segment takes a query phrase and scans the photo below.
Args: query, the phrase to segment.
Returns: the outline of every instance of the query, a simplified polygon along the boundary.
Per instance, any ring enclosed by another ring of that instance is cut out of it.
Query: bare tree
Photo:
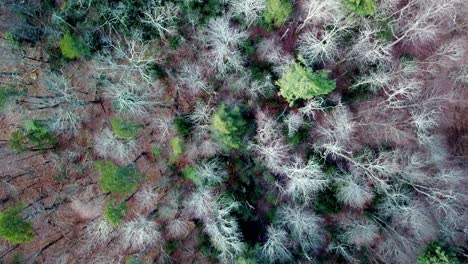
[[[288,178],[288,184],[287,182],[286,192],[293,197],[301,201],[310,201],[313,195],[327,187],[329,181],[326,175],[322,170],[319,164],[313,160],[310,160],[305,164],[300,158],[296,157],[291,165],[284,165],[281,170]]]
[[[137,145],[135,140],[121,140],[116,138],[111,130],[105,127],[97,136],[95,140],[95,144],[94,149],[96,153],[100,156],[104,158],[109,158],[123,165],[129,164],[136,153]]]
[[[264,165],[276,172],[281,172],[281,166],[289,159],[288,153],[291,147],[286,144],[284,139],[280,136],[281,134],[278,123],[272,119],[263,112],[258,110],[256,118],[257,122],[257,133],[256,137],[257,143],[251,144],[252,149],[258,154]]]
[[[303,107],[299,108],[299,113],[308,117],[316,118],[315,117],[317,112],[323,112],[328,108],[324,106],[325,102],[325,100],[321,97],[316,97],[318,98],[313,98],[306,101],[305,105]]]
[[[107,242],[111,240],[112,238],[116,236],[114,229],[111,225],[106,219],[102,218],[98,218],[90,223],[86,228],[86,233],[85,235],[90,247],[92,248],[101,246],[102,244]]]
[[[168,233],[172,238],[179,239],[186,237],[189,234],[191,226],[194,224],[191,222],[181,218],[177,218],[175,219],[170,221],[167,226],[167,231]]]
[[[320,223],[323,222],[321,218],[306,210],[306,209],[294,207],[283,207],[279,212],[280,219],[280,223],[286,227],[291,231],[291,236],[301,249],[303,253],[307,256],[313,251],[319,249],[322,245],[323,240]]]
[[[247,34],[239,29],[230,26],[229,21],[226,17],[221,17],[219,18],[213,18],[209,21],[207,26],[203,33],[203,39],[209,49],[209,63],[215,67],[219,76],[226,76],[228,71],[240,71],[242,68],[243,60],[238,46],[247,38]]]
[[[236,219],[230,215],[232,210],[240,205],[236,202],[224,200],[223,198],[217,197],[217,207],[212,218],[205,220],[205,230],[210,237],[210,239],[215,248],[220,251],[219,259],[224,263],[230,263],[235,260],[243,251],[245,246],[242,240],[242,236]]]
[[[190,92],[197,93],[203,91],[207,93],[213,93],[213,88],[208,84],[203,75],[202,68],[198,64],[191,62],[185,62],[181,67],[179,73],[177,77],[183,86],[187,87]]]
[[[284,229],[272,226],[269,226],[267,230],[267,240],[261,249],[262,255],[271,263],[278,261],[283,262],[288,261],[292,258],[292,254],[290,252],[288,248],[289,239],[287,233]]]
[[[379,227],[374,223],[371,220],[365,219],[361,220],[352,220],[344,222],[342,226],[344,231],[341,235],[342,238],[349,243],[358,247],[369,246],[379,237]]]
[[[299,52],[304,58],[308,64],[312,64],[315,62],[325,62],[334,61],[338,56],[340,52],[338,46],[338,40],[337,36],[341,29],[334,28],[333,30],[329,31],[324,31],[319,38],[315,32],[307,32],[302,35],[299,40],[299,46],[298,48]]]
[[[111,40],[109,44],[111,46],[112,50],[102,53],[95,57],[95,62],[97,70],[108,74],[118,81],[125,81],[128,76],[132,76],[135,79],[140,79],[146,81],[149,85],[154,81],[148,70],[153,64],[160,61],[158,52],[147,42],[143,41],[142,32],[136,32],[130,37],[120,37],[113,43]]]
[[[346,152],[346,146],[350,141],[353,135],[355,124],[352,120],[349,112],[346,107],[341,104],[335,107],[331,113],[327,115],[324,122],[318,126],[317,131],[320,137],[319,141],[315,144],[316,148],[322,149],[324,151],[322,155],[327,156],[336,157],[338,153],[342,152]]]
[[[304,120],[302,115],[299,113],[292,112],[287,115],[285,119],[285,122],[287,126],[288,132],[288,137],[290,137],[294,136],[304,124]]]
[[[208,184],[213,185],[219,184],[223,182],[227,177],[228,176],[220,161],[216,159],[215,159],[208,161],[204,161],[197,165],[195,170],[202,180]]]
[[[386,43],[380,39],[377,34],[382,30],[374,27],[370,22],[366,22],[361,25],[361,29],[357,37],[356,41],[350,50],[348,56],[350,56],[352,60],[356,61],[361,64],[389,64],[392,58],[391,45]]]
[[[130,249],[142,251],[151,246],[161,243],[162,238],[159,231],[159,226],[155,222],[147,220],[144,216],[137,216],[135,219],[128,222],[123,225],[122,230],[122,242],[125,247]]]
[[[310,24],[315,24],[320,25],[327,24],[331,24],[339,20],[344,16],[343,5],[341,1],[335,0],[319,1],[321,0],[308,0],[301,2],[301,22],[300,26],[296,30],[299,32],[306,26]]]
[[[414,43],[429,41],[435,40],[439,34],[443,30],[446,32],[454,29],[456,26],[457,17],[464,15],[462,12],[464,3],[460,0],[424,1],[414,0],[408,2],[399,12],[398,21],[399,25],[397,33],[397,39],[394,44],[404,40]]]
[[[361,208],[373,198],[373,194],[371,190],[361,178],[348,174],[341,178],[335,178],[338,186],[338,190],[336,194],[338,201],[355,208]]]
[[[168,35],[174,35],[177,31],[176,23],[178,19],[180,10],[179,11],[179,6],[171,2],[167,2],[160,0],[152,0],[148,5],[147,9],[143,13],[143,18],[141,18],[141,21],[156,29],[161,38],[164,38]]]
[[[133,79],[130,78],[116,83],[108,82],[104,87],[104,96],[112,100],[115,110],[124,113],[135,116],[140,115],[144,115],[148,113],[148,109],[158,105],[156,99],[158,95],[158,90],[152,89],[150,85],[144,83],[140,83]]]
[[[281,45],[277,39],[271,38],[273,39],[265,39],[261,41],[258,45],[257,54],[261,59],[271,63],[274,65],[273,69],[275,73],[281,76],[283,74],[284,70],[294,63],[295,60],[293,56],[287,53],[282,50]]]
[[[135,196],[137,202],[140,209],[147,210],[151,209],[155,207],[160,197],[160,194],[155,190],[151,187],[147,186],[145,186],[142,190],[138,191]]]
[[[266,8],[266,4],[264,0],[229,0],[230,10],[234,16],[241,18],[245,23],[249,27],[261,17],[263,13]]]
[[[214,195],[213,190],[200,188],[191,194],[190,198],[185,201],[185,210],[195,218],[203,220],[209,218],[212,214],[216,208],[216,199]]]

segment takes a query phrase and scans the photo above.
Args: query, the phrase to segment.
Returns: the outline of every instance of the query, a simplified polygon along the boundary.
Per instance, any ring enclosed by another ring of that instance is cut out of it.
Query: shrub
[[[454,257],[449,256],[449,254],[436,243],[434,243],[427,248],[423,255],[419,256],[417,262],[419,264],[457,264],[460,262]]]
[[[266,0],[267,6],[265,11],[263,15],[265,23],[270,26],[278,27],[282,26],[289,16],[292,11],[292,5],[290,1],[288,0]]]
[[[135,139],[138,135],[139,131],[141,130],[141,126],[135,124],[125,119],[122,119],[116,117],[112,118],[111,123],[114,133],[115,134],[117,138],[126,139]]]
[[[347,7],[350,11],[359,15],[365,16],[367,15],[371,15],[371,16],[375,14],[377,9],[376,4],[376,0],[344,0]]]
[[[100,182],[100,186],[103,192],[109,192],[121,194],[126,194],[134,192],[138,186],[138,180],[142,177],[136,170],[134,166],[120,167],[115,165],[109,161],[99,161],[95,163],[95,167],[100,171],[101,175]]]
[[[132,256],[133,257],[128,257],[126,260],[125,264],[144,264],[144,262],[137,258]]]
[[[160,147],[156,146],[154,146],[151,148],[151,152],[154,158],[156,159],[161,157],[161,151]]]
[[[174,137],[170,142],[170,143],[172,150],[172,156],[171,158],[175,160],[176,158],[177,160],[182,153],[183,155],[184,150],[183,141],[180,137]]]
[[[122,221],[128,208],[125,202],[123,202],[117,205],[115,203],[113,200],[109,202],[104,211],[104,216],[107,221],[114,227],[117,227]]]
[[[66,33],[60,41],[59,44],[60,49],[62,53],[62,55],[68,59],[78,59],[83,57],[89,54],[90,50],[89,49],[81,39]]]
[[[34,237],[33,230],[31,223],[25,221],[21,215],[23,210],[23,206],[21,203],[17,205],[6,209],[0,212],[0,237],[6,240],[11,243],[15,244],[19,244],[27,242],[32,241]]]
[[[44,150],[48,149],[53,148],[57,145],[57,141],[49,132],[45,125],[39,121],[35,120],[28,120],[23,127],[13,132],[10,136],[9,140],[9,144],[10,148],[16,151],[24,151],[28,149],[33,150]]]
[[[221,105],[217,111],[213,114],[212,120],[213,128],[215,136],[219,140],[227,147],[233,149],[239,149],[241,145],[242,136],[246,127],[246,121],[244,120],[238,107],[231,109],[227,109],[225,105]]]
[[[5,107],[9,100],[22,94],[21,92],[17,91],[13,85],[7,85],[0,87],[0,110],[1,110]]]
[[[291,107],[297,99],[301,99],[306,100],[318,95],[322,95],[327,94],[336,88],[336,81],[328,79],[329,71],[327,70],[323,70],[315,73],[304,67],[298,63],[295,63],[294,66],[287,68],[282,78],[275,83],[280,87],[280,95],[287,99]]]
[[[198,185],[201,184],[201,179],[195,168],[196,167],[190,166],[189,167],[185,167],[182,172],[184,178],[191,180],[194,184]]]

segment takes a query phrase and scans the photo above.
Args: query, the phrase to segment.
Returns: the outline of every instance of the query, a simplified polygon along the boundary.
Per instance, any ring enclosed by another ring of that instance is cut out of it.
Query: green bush
[[[185,167],[182,171],[182,175],[183,173],[184,178],[191,180],[194,184],[199,185],[201,184],[201,179],[194,167],[190,166],[187,166],[189,167]]]
[[[126,139],[135,139],[138,135],[138,134],[142,127],[131,122],[125,119],[114,117],[111,121],[112,128],[117,138]]]
[[[68,59],[77,59],[82,58],[90,53],[89,49],[81,39],[66,33],[60,41],[59,44],[60,49],[62,53],[62,55]]]
[[[287,100],[291,106],[299,99],[309,99],[315,96],[327,94],[336,88],[336,81],[328,79],[329,72],[328,70],[324,70],[317,72],[313,72],[296,62],[293,66],[289,67],[285,72],[282,78],[275,83],[281,88],[279,94]]]
[[[377,9],[376,6],[376,0],[344,0],[347,7],[350,11],[359,15],[363,15],[364,16],[369,15],[371,16],[375,14]]]
[[[103,192],[109,192],[121,194],[128,194],[134,192],[138,187],[138,183],[141,178],[141,176],[136,170],[134,166],[121,167],[116,165],[109,161],[97,161],[95,164],[96,169],[100,171],[101,175],[100,182],[100,186]]]
[[[423,255],[419,256],[417,262],[419,264],[457,264],[460,262],[454,257],[449,255],[441,246],[436,243],[435,243],[431,245],[425,250],[425,251]]]
[[[184,151],[183,140],[179,137],[174,137],[170,142],[170,143],[172,150],[172,154],[171,158],[172,160],[176,160],[182,155]]]
[[[144,264],[144,262],[139,259],[135,257],[128,257],[126,260],[125,264]]]
[[[218,109],[214,114],[212,118],[213,129],[215,137],[223,143],[227,147],[233,149],[239,149],[241,145],[242,137],[244,135],[246,127],[246,122],[242,116],[239,107],[236,107],[231,109],[227,109],[225,105],[221,105]]]
[[[4,239],[13,244],[19,244],[32,241],[34,237],[33,229],[31,223],[25,221],[21,215],[24,207],[21,203],[17,205],[6,209],[0,212],[0,237]]]
[[[267,7],[263,15],[265,23],[269,26],[279,27],[282,26],[289,16],[292,11],[292,3],[288,0],[266,0]]]
[[[157,159],[161,157],[161,151],[160,147],[156,146],[154,146],[151,148],[151,152],[154,158]]]
[[[9,144],[10,148],[18,152],[25,151],[28,149],[33,150],[44,150],[48,149],[53,148],[57,145],[57,141],[50,133],[44,124],[39,121],[35,120],[28,120],[22,128],[20,128],[12,133],[9,138]]]
[[[116,205],[115,201],[111,200],[107,205],[104,211],[104,216],[107,221],[114,227],[117,227],[122,221],[128,208],[125,202]]]
[[[11,99],[15,97],[20,96],[22,93],[17,90],[13,85],[6,85],[0,87],[0,110],[2,110]]]

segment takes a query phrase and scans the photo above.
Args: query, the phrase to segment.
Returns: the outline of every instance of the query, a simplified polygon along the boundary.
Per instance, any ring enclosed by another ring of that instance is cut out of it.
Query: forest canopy
[[[468,177],[468,48],[468,0],[25,0],[0,0],[0,263],[225,263],[229,264],[298,263],[455,264],[468,262]]]

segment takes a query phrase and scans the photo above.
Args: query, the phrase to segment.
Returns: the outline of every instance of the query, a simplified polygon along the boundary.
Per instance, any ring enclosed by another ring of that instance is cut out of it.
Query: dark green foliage
[[[369,15],[371,16],[375,14],[377,10],[377,7],[376,0],[343,0],[350,11],[359,15],[363,15],[364,16]]]
[[[79,59],[84,57],[90,54],[90,51],[83,41],[83,40],[75,36],[73,36],[67,33],[63,37],[60,41],[59,45],[63,56],[68,59]]]
[[[255,41],[251,39],[248,39],[242,43],[240,47],[243,52],[248,56],[255,56],[256,50],[256,43]]]
[[[114,133],[115,134],[117,138],[126,139],[136,139],[140,130],[141,130],[143,126],[137,125],[126,119],[123,119],[115,117],[111,119],[111,123]]]
[[[171,255],[181,246],[179,241],[173,240],[165,244],[164,248],[164,252],[169,255]]]
[[[15,86],[11,85],[5,85],[0,87],[0,110],[1,110],[5,107],[8,102],[16,97],[20,96],[25,93],[23,93],[17,90]]]
[[[318,193],[314,202],[314,211],[318,214],[335,214],[339,212],[340,210],[340,206],[335,196],[336,191],[336,187],[332,186]]]
[[[11,264],[22,264],[23,262],[23,255],[20,253],[15,253],[12,259]]]
[[[244,157],[240,157],[231,161],[232,166],[230,169],[232,173],[229,179],[229,189],[227,194],[237,201],[243,201],[237,209],[232,214],[238,219],[243,236],[246,241],[253,245],[259,242],[259,239],[264,231],[265,227],[262,222],[269,217],[252,208],[256,208],[259,203],[265,204],[270,202],[275,203],[276,197],[264,187],[269,185],[266,184],[264,179],[271,175],[265,167],[254,162],[250,158]],[[270,197],[266,197],[268,193],[270,193]]]
[[[177,36],[173,36],[168,39],[169,47],[174,50],[175,50],[183,45],[184,41],[184,38],[180,35],[175,35]]]
[[[22,130],[18,130],[14,131],[10,134],[8,142],[9,142],[9,147],[13,150],[17,152],[22,152],[27,150],[27,148],[25,144],[26,139],[27,140],[25,135]]]
[[[128,208],[125,202],[119,203],[121,204],[116,204],[116,202],[112,200],[107,204],[107,205],[104,211],[104,216],[109,223],[114,227],[116,227],[121,223],[125,216],[125,214],[128,209]]]
[[[460,263],[456,257],[452,252],[447,252],[439,243],[435,242],[428,246],[424,252],[418,257],[417,262],[419,264],[458,264]]]
[[[257,244],[253,247],[249,247],[248,249],[244,250],[244,253],[240,256],[237,259],[236,264],[256,264],[258,263],[257,259],[257,255],[259,250],[259,245]]]
[[[150,65],[146,67],[145,71],[145,75],[146,74],[153,78],[158,78],[166,76],[166,73],[162,66],[156,63],[151,63]]]
[[[223,11],[223,5],[221,0],[202,0],[200,1],[184,1],[184,4],[182,4],[182,8],[185,16],[188,21],[193,21],[202,24],[204,24],[211,18],[221,15]]]
[[[382,40],[387,42],[391,42],[393,39],[394,33],[393,35],[393,30],[391,22],[391,18],[378,18],[377,21],[379,31],[377,34],[378,37]]]
[[[227,148],[232,149],[239,149],[241,146],[241,142],[246,129],[246,122],[242,116],[239,107],[235,107],[231,109],[227,109],[225,105],[221,105],[218,109],[213,116],[213,129],[215,137],[224,144]]]
[[[27,150],[45,150],[53,148],[57,145],[57,141],[49,132],[45,125],[39,121],[35,120],[28,120],[23,127],[13,132],[10,136],[9,140],[9,144],[10,148],[14,150],[19,152]]]
[[[199,239],[200,241],[198,251],[199,252],[210,260],[214,262],[217,262],[217,256],[219,256],[220,252],[214,247],[212,245],[209,237],[203,231],[202,234]]]
[[[109,161],[97,161],[95,164],[96,169],[100,171],[101,175],[100,181],[100,186],[103,192],[110,192],[120,194],[128,194],[134,192],[138,187],[138,183],[142,176],[136,170],[134,166],[120,167],[116,165]]]
[[[48,32],[47,23],[52,10],[55,5],[55,1],[51,0],[38,1],[34,0],[25,0],[21,1],[13,0],[0,0],[0,5],[10,11],[17,15],[18,20],[16,20],[10,29],[10,33],[20,42],[24,42],[35,43],[41,39]]]
[[[4,239],[13,244],[20,244],[32,241],[34,237],[34,231],[31,224],[23,219],[22,214],[24,207],[23,203],[19,203],[0,212],[0,238]]]
[[[176,129],[176,131],[178,135],[183,137],[187,137],[190,135],[191,129],[191,124],[189,120],[186,116],[179,116],[174,119],[174,125]]]
[[[288,18],[292,11],[292,4],[290,0],[266,0],[267,7],[263,15],[265,22],[268,28],[275,27],[277,28],[282,26]]]

